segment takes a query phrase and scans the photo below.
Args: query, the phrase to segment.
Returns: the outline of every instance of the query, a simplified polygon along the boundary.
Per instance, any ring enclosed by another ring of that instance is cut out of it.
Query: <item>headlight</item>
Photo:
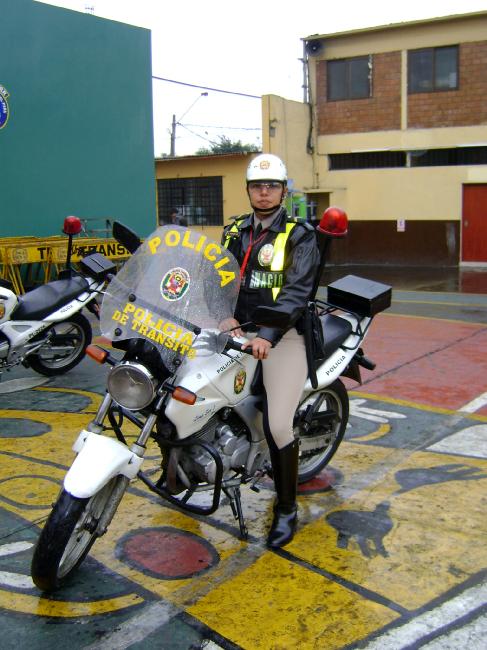
[[[156,381],[149,371],[141,364],[130,362],[122,362],[111,370],[109,374],[107,383],[108,391],[116,402],[122,406],[130,410],[140,410],[152,402],[156,394]]]

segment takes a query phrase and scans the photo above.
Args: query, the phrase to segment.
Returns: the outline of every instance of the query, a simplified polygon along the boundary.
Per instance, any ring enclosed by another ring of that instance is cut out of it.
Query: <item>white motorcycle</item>
[[[87,354],[112,366],[107,379],[107,392],[96,415],[73,444],[76,457],[64,480],[63,488],[40,535],[33,556],[31,572],[35,584],[44,591],[54,591],[79,566],[97,538],[106,531],[130,482],[138,478],[166,501],[186,511],[208,516],[218,508],[222,491],[228,498],[242,538],[248,536],[241,505],[240,486],[247,483],[253,490],[270,469],[268,450],[263,427],[263,400],[259,361],[241,351],[242,340],[218,331],[218,324],[234,313],[239,285],[239,264],[227,250],[196,231],[177,226],[165,226],[153,232],[108,285],[101,307],[101,330],[124,353],[121,359],[96,346],[89,346]],[[349,415],[348,393],[339,377],[346,374],[360,380],[359,366],[374,368],[359,347],[375,313],[387,307],[391,288],[349,275],[344,287],[329,285],[328,302],[317,301],[325,339],[324,357],[312,379],[306,382],[294,422],[295,436],[300,440],[299,481],[304,483],[317,475],[329,462],[343,438]],[[147,474],[141,470],[149,438],[154,439],[161,451],[160,477],[154,481],[152,468]],[[258,308],[254,321],[278,324],[280,315],[272,308]],[[141,430],[135,442],[128,446],[122,433],[125,419]],[[328,226],[322,222],[318,230],[326,236]],[[102,435],[111,428],[118,439]],[[359,288],[350,294],[348,283]]]
[[[67,217],[64,224],[64,232],[69,235],[67,258],[67,267],[60,275],[61,279],[49,282],[21,296],[17,296],[4,282],[0,286],[0,373],[21,364],[47,376],[59,375],[73,368],[84,358],[86,348],[91,342],[92,330],[89,320],[80,312],[85,307],[97,315],[97,300],[108,276],[116,267],[99,253],[92,254],[81,260],[81,273],[72,270],[70,262],[73,236],[81,231],[81,221],[75,217]]]

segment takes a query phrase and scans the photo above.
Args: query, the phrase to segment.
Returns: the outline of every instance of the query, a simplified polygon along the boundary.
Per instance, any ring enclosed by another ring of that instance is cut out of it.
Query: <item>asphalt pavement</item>
[[[133,483],[106,536],[99,540],[75,577],[56,595],[41,594],[29,580],[31,550],[73,457],[70,445],[94,413],[104,390],[106,371],[88,359],[63,377],[47,379],[21,368],[4,375],[0,387],[0,615],[3,648],[51,649],[57,645],[79,648],[286,650],[367,648],[385,650],[465,648],[483,650],[487,636],[487,566],[485,500],[487,472],[487,271],[468,271],[469,277],[457,270],[400,270],[363,267],[329,269],[329,281],[350,273],[393,285],[393,307],[375,318],[364,345],[365,353],[378,364],[373,372],[364,371],[361,387],[347,380],[352,411],[346,437],[329,467],[315,480],[300,487],[298,533],[286,548],[273,553],[265,547],[265,534],[271,518],[273,495],[271,480],[263,481],[259,494],[244,488],[243,505],[249,531],[249,541],[238,540],[238,527],[226,502],[211,517],[189,516],[165,505],[138,481]]]

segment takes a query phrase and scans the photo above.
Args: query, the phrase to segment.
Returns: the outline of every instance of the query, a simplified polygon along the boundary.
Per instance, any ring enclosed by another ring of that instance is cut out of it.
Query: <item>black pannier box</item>
[[[116,272],[116,265],[110,260],[100,253],[93,253],[83,258],[80,262],[81,269],[96,280],[101,280],[107,277],[108,274]]]
[[[334,306],[357,314],[361,316],[373,316],[382,311],[390,307],[391,303],[392,288],[388,285],[357,276],[353,275],[348,275],[328,285],[327,302]]]

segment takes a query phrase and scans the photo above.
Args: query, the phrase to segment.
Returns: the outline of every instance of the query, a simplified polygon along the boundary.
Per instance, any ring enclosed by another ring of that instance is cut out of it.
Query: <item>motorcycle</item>
[[[92,329],[89,321],[81,312],[84,307],[97,316],[98,308],[97,299],[109,274],[115,270],[115,266],[100,254],[95,253],[84,258],[80,263],[81,273],[76,272],[71,266],[72,238],[82,230],[81,221],[75,217],[66,217],[64,224],[64,233],[69,235],[66,268],[60,274],[60,279],[49,282],[21,296],[17,296],[4,280],[0,285],[0,377],[3,372],[21,364],[47,376],[59,375],[73,368],[84,358],[86,347],[91,343]]]
[[[218,509],[222,492],[228,499],[242,539],[248,537],[239,491],[243,484],[258,491],[258,483],[271,471],[263,424],[263,399],[260,362],[240,349],[244,340],[219,331],[218,324],[234,313],[240,281],[238,264],[227,249],[186,227],[165,225],[152,233],[109,283],[102,302],[100,324],[103,335],[112,341],[113,352],[91,345],[86,352],[97,361],[111,365],[107,380],[107,390],[96,415],[74,442],[75,459],[65,477],[63,486],[36,544],[31,565],[32,580],[43,591],[55,591],[81,563],[98,537],[105,533],[130,482],[138,478],[154,493],[186,512],[209,515]],[[375,365],[365,357],[360,345],[375,314],[386,308],[391,288],[381,284],[375,298],[370,298],[372,282],[349,275],[344,287],[330,285],[327,301],[315,300],[325,339],[324,359],[316,368],[315,377],[306,381],[294,421],[294,432],[300,443],[298,480],[301,484],[318,475],[334,455],[344,435],[349,415],[348,393],[339,375],[351,376],[360,381],[360,366],[372,369]],[[318,230],[323,241],[321,272],[330,238],[345,234],[334,211],[321,221]],[[141,471],[149,438],[159,446],[161,457],[160,470]],[[282,317],[276,309],[262,306],[254,313],[254,321],[278,324]],[[126,420],[141,430],[135,442],[128,446],[122,431]],[[110,428],[117,439],[102,434]],[[350,283],[359,289],[350,293]]]

